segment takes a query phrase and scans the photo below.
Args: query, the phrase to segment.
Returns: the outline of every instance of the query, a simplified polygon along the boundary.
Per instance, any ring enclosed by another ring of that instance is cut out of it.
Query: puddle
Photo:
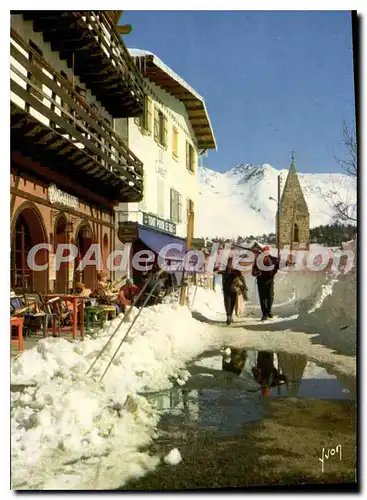
[[[205,353],[186,367],[191,376],[183,387],[176,387],[170,390],[157,393],[143,394],[161,413],[160,429],[195,429],[195,434],[206,434],[211,431],[227,435],[235,435],[245,424],[262,419],[267,413],[268,402],[272,399],[282,397],[322,399],[327,400],[355,400],[353,388],[348,384],[349,388],[335,375],[301,355],[282,352],[259,351],[227,348],[224,352]]]
[[[164,392],[145,394],[153,406],[159,409],[161,417],[154,441],[149,446],[149,453],[164,458],[174,447],[179,450],[183,459],[176,468],[164,464],[142,478],[131,480],[119,489],[130,491],[182,491],[215,488],[228,488],[265,485],[286,485],[326,483],[355,482],[356,453],[355,416],[355,377],[338,377],[328,368],[322,367],[303,356],[281,352],[228,349],[222,353],[215,351],[205,353],[185,367],[191,375],[184,385]],[[330,447],[340,443],[343,449],[343,460],[327,461],[327,473],[321,470],[319,458],[323,447]]]

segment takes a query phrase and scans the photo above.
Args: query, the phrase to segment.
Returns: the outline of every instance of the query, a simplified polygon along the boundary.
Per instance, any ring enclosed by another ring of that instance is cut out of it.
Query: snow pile
[[[193,313],[199,319],[201,317],[211,321],[223,321],[224,316],[224,305],[221,285],[217,285],[215,290],[205,289],[201,287],[197,287],[196,293],[194,287],[189,288],[189,302]]]
[[[320,334],[315,340],[331,348],[336,349],[348,355],[356,356],[356,321],[357,317],[356,304],[356,276],[355,269],[346,274],[341,274],[336,278],[332,278],[327,286],[322,290],[323,298],[320,307],[315,307],[307,314],[300,314],[299,319],[303,327],[303,331],[310,331]]]
[[[316,301],[314,305],[308,310],[308,314],[312,314],[313,313],[322,306],[326,298],[333,294],[334,286],[338,281],[338,277],[336,277],[340,274],[338,272],[333,276],[329,277],[328,281],[325,283],[321,285],[321,288]]]
[[[288,173],[287,169],[277,170],[268,164],[258,165],[241,164],[224,173],[220,173],[205,167],[199,167],[199,179],[198,220],[196,225],[195,236],[200,237],[231,237],[256,235],[263,233],[275,232],[276,203],[268,197],[277,198],[277,176],[280,174],[283,188]],[[310,227],[332,223],[334,214],[333,205],[341,200],[348,200],[352,203],[356,203],[356,183],[354,179],[344,174],[316,174],[298,173],[299,180],[305,196],[310,213]]]
[[[181,370],[185,361],[198,355],[209,346],[211,337],[206,326],[194,320],[187,308],[166,304],[144,309],[131,333],[123,344],[100,385],[98,381],[127,330],[129,323],[122,323],[116,335],[91,371],[90,376],[85,376],[86,372],[118,324],[119,318],[109,323],[99,334],[97,338],[73,343],[61,339],[51,338],[39,341],[35,347],[21,354],[12,364],[12,384],[33,384],[19,392],[12,392],[11,424],[12,428],[12,488],[18,489],[112,489],[121,486],[128,478],[140,476],[158,465],[160,459],[140,450],[150,444],[159,417],[146,399],[137,395],[139,391],[159,390],[172,387],[172,375],[184,380],[188,377]]]
[[[292,271],[284,273],[281,278],[278,274],[275,283],[275,297],[274,306],[276,312],[276,306],[280,303],[285,304],[288,299],[287,314],[297,314],[297,321],[289,326],[295,331],[317,334],[313,340],[321,343],[333,349],[337,349],[345,354],[355,356],[356,350],[356,269],[352,268],[348,273],[340,272],[302,272]]]
[[[164,459],[164,462],[167,464],[172,465],[176,465],[182,461],[182,457],[178,449],[174,447]]]

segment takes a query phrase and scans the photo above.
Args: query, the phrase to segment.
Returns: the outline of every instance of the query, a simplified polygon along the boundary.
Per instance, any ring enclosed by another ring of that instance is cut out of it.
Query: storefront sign
[[[79,201],[78,198],[62,191],[57,188],[56,185],[53,184],[48,187],[48,195],[49,201],[53,204],[57,203],[71,208],[78,209],[79,205]]]
[[[176,224],[170,221],[165,220],[158,217],[154,215],[145,213],[143,211],[143,225],[171,234],[175,235],[176,233]]]
[[[119,239],[122,243],[131,243],[135,241],[138,237],[138,234],[137,223],[125,222],[121,223],[119,223],[119,226],[117,234]]]

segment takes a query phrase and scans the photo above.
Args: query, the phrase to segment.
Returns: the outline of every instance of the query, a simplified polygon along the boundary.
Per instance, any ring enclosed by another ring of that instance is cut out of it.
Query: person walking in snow
[[[287,377],[279,372],[276,368],[274,364],[274,353],[267,351],[259,351],[257,356],[257,360],[256,367],[252,368],[252,373],[255,381],[259,383],[263,396],[269,396],[271,387],[275,387],[288,382]]]
[[[252,269],[252,275],[257,278],[258,291],[262,315],[261,322],[273,317],[272,308],[274,297],[274,278],[279,269],[279,259],[270,255],[270,246],[266,246],[261,249],[257,248],[253,248],[253,252],[255,256],[255,260]],[[259,265],[258,260],[260,255],[263,257],[262,262],[263,265]],[[260,269],[266,266],[271,268],[269,269]]]
[[[221,271],[217,271],[217,273],[222,275],[222,287],[224,300],[224,304],[227,317],[226,323],[229,325],[233,322],[233,314],[239,294],[244,300],[248,300],[247,291],[247,286],[245,280],[240,271],[233,268],[233,259],[229,257],[227,266],[225,270]]]

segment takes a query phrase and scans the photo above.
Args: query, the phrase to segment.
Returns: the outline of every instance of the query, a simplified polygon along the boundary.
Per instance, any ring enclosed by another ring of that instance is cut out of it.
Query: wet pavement
[[[163,457],[173,448],[178,447],[184,460],[176,466],[161,465],[155,472],[124,485],[123,490],[167,490],[256,486],[270,484],[355,483],[356,452],[355,425],[356,396],[355,379],[351,377],[342,379],[330,371],[301,355],[288,353],[226,348],[222,350],[205,353],[186,367],[191,375],[183,387],[176,387],[166,392],[143,394],[161,413],[157,436],[149,451]],[[321,471],[322,449],[327,450],[338,445],[343,449],[341,461],[333,455]]]

